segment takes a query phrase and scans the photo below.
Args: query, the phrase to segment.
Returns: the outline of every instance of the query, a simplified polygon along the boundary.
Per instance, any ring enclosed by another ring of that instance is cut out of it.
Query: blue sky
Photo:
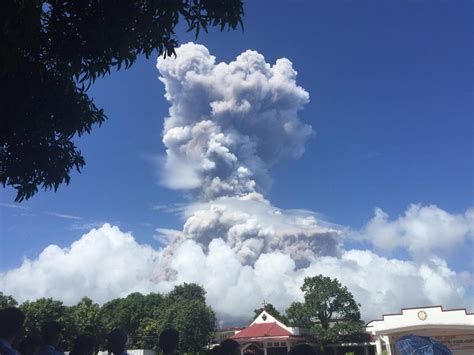
[[[298,74],[297,81],[310,95],[310,102],[300,114],[300,120],[312,125],[315,134],[307,141],[305,154],[299,159],[280,162],[271,171],[272,185],[266,196],[275,206],[287,209],[307,209],[324,215],[327,221],[359,230],[374,216],[374,208],[380,207],[394,220],[412,204],[435,205],[451,214],[462,214],[473,205],[472,45],[472,1],[422,1],[291,1],[248,1],[245,5],[244,31],[202,34],[196,42],[205,45],[218,61],[228,62],[247,49],[258,50],[270,64],[280,57],[289,58]],[[42,191],[25,203],[14,204],[14,190],[7,188],[0,191],[1,237],[0,272],[20,266],[24,257],[35,258],[49,243],[66,247],[93,226],[108,222],[133,233],[137,241],[159,247],[160,243],[152,238],[157,227],[181,229],[182,221],[177,215],[155,207],[190,202],[185,193],[171,190],[160,185],[155,159],[163,155],[162,126],[170,104],[164,99],[164,86],[158,79],[155,55],[148,60],[141,58],[131,70],[117,72],[97,81],[89,92],[98,106],[104,108],[109,118],[102,127],[96,127],[90,135],[77,139],[87,163],[81,174],[74,174],[69,186],[62,186],[56,193]],[[455,251],[448,259],[453,270],[472,270],[472,243],[467,243],[468,248]],[[194,39],[187,34],[178,32],[181,44]],[[399,249],[397,256],[404,258],[405,252]]]

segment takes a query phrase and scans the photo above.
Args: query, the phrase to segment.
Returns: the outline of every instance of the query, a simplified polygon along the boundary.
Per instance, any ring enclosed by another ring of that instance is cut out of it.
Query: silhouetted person
[[[208,352],[209,355],[220,355],[221,353],[220,345],[216,345],[218,346],[214,346],[212,349],[211,348]]]
[[[71,350],[70,355],[93,355],[95,350],[95,341],[91,336],[87,335],[79,335],[75,340],[73,345],[73,349]]]
[[[227,339],[223,341],[222,341],[220,345],[220,354],[225,355],[240,355],[240,346],[238,342],[232,339]]]
[[[174,354],[179,344],[179,333],[176,329],[170,328],[162,331],[159,338],[159,346],[162,350],[164,355],[173,354]]]
[[[8,307],[0,311],[0,354],[5,355],[17,355],[18,353],[12,346],[13,341],[21,334],[23,327],[25,316],[22,311],[15,307]]]
[[[33,355],[39,350],[42,343],[41,337],[40,337],[36,335],[30,335],[23,339],[20,343],[18,347],[18,350],[21,355]]]
[[[127,354],[126,349],[126,344],[128,339],[127,335],[123,330],[119,329],[114,330],[108,334],[107,339],[107,348],[108,352],[113,354],[116,355],[125,355]]]
[[[316,355],[316,352],[314,348],[308,344],[299,344],[293,347],[292,347],[288,355]]]
[[[54,321],[49,321],[44,324],[41,330],[42,345],[36,355],[64,355],[64,353],[56,349],[56,347],[59,342],[61,335],[62,330],[61,326],[58,322]]]

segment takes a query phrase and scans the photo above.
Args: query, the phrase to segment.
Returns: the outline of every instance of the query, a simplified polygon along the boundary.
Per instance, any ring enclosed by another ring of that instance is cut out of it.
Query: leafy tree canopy
[[[4,295],[3,292],[0,292],[0,309],[3,309],[9,307],[15,307],[19,304],[17,302],[12,296],[8,295]]]
[[[297,327],[311,328],[312,324],[313,324],[312,317],[310,313],[306,307],[305,303],[297,302],[293,302],[286,311],[286,316],[289,320],[289,325]]]
[[[301,289],[304,294],[304,303],[295,302],[289,308],[286,313],[292,325],[311,327],[314,333],[321,342],[326,343],[347,340],[363,331],[360,316],[360,305],[355,301],[353,296],[347,288],[341,284],[338,280],[320,275],[306,278]]]
[[[88,335],[94,339],[96,348],[102,343],[105,336],[105,332],[101,326],[100,319],[100,306],[87,297],[83,297],[76,305],[67,308],[67,312],[73,328],[67,330],[70,336],[71,341],[78,335]]]
[[[199,299],[182,299],[177,302],[174,302],[167,306],[160,320],[161,330],[170,327],[172,327],[178,330],[180,335],[180,341],[179,348],[181,353],[196,353],[203,349],[204,346],[208,344],[211,336],[216,326],[216,320],[215,315],[212,309]]]
[[[103,305],[100,311],[100,315],[102,327],[107,331],[117,328],[121,328],[129,334],[129,347],[152,349],[158,347],[158,338],[161,331],[169,327],[173,327],[180,331],[180,347],[181,351],[196,352],[206,344],[215,327],[215,314],[205,301],[205,291],[201,286],[192,283],[175,286],[169,293],[164,295],[152,293],[145,296],[139,293],[133,293],[125,298],[112,300]]]
[[[74,142],[74,138],[90,132],[93,126],[102,124],[107,117],[102,109],[98,108],[87,94],[87,90],[96,79],[110,73],[112,69],[130,68],[140,54],[148,57],[156,50],[161,55],[174,55],[178,42],[174,29],[181,21],[197,36],[202,28],[206,31],[210,26],[233,29],[242,24],[243,8],[242,0],[129,0],[125,1],[57,0],[43,0],[29,1],[7,0],[2,3],[0,14],[0,92],[3,101],[0,107],[0,182],[5,186],[9,185],[17,190],[16,202],[27,199],[34,195],[40,188],[56,190],[63,183],[68,184],[73,170],[80,171],[86,162]]]
[[[129,339],[127,346],[131,348],[154,349],[158,347],[159,334],[166,328],[173,327],[180,332],[180,348],[182,352],[198,353],[207,345],[216,325],[216,320],[214,312],[205,302],[205,292],[202,287],[193,283],[188,284],[177,285],[169,294],[151,293],[147,295],[143,295],[137,292],[131,294],[124,298],[114,299],[100,306],[87,297],[82,298],[76,305],[66,306],[60,301],[49,298],[42,298],[35,301],[27,301],[18,306],[25,314],[25,334],[32,335],[39,335],[42,327],[45,322],[54,320],[60,323],[63,330],[61,342],[58,347],[62,350],[71,350],[74,339],[79,335],[86,334],[93,337],[96,342],[96,349],[105,349],[105,340],[106,334],[115,328],[120,328],[127,332]],[[15,306],[16,302],[13,297],[0,293],[0,307]]]
[[[129,336],[131,345],[135,345],[135,338],[141,325],[142,320],[148,317],[157,317],[160,311],[161,303],[151,301],[147,303],[147,298],[156,298],[154,293],[146,296],[145,296],[137,292],[131,294],[124,298],[115,299],[104,304],[100,311],[100,320],[105,332],[109,332],[116,328],[122,328]]]
[[[21,304],[19,308],[24,312],[25,316],[24,329],[26,334],[33,335],[40,335],[43,324],[50,321],[57,321],[61,324],[63,331],[62,338],[58,346],[62,350],[71,349],[75,333],[74,331],[75,327],[72,319],[67,311],[67,307],[60,301],[49,298],[41,298],[33,302],[27,301]]]
[[[163,311],[155,324],[155,331],[157,335],[164,329],[172,327],[178,330],[180,334],[180,352],[189,353],[195,353],[200,351],[208,342],[216,326],[216,319],[213,310],[205,303],[205,291],[201,286],[194,283],[183,283],[183,284],[175,286],[173,290],[165,296],[165,301]]]
[[[174,301],[185,300],[196,300],[205,303],[205,290],[200,286],[194,283],[183,283],[183,284],[175,286],[173,290],[168,294],[169,299]]]

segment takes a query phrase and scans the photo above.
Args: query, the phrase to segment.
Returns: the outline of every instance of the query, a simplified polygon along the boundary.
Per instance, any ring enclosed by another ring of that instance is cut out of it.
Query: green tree
[[[290,318],[292,323],[301,322],[306,326],[310,325],[314,333],[322,343],[336,342],[342,340],[351,338],[354,335],[362,332],[362,324],[360,318],[360,305],[355,301],[353,296],[345,286],[341,285],[338,280],[320,275],[305,278],[301,289],[304,293],[304,303],[293,303],[287,312],[287,316]]]
[[[97,303],[95,303],[90,299],[84,296],[75,306],[69,307],[68,311],[73,321],[77,331],[81,333],[92,335],[99,332],[100,327],[99,323],[100,307]]]
[[[80,0],[42,0],[30,1],[4,0],[0,14],[0,92],[3,101],[0,107],[0,182],[17,190],[16,202],[29,198],[41,188],[56,190],[63,183],[69,184],[72,170],[80,171],[86,163],[75,143],[76,137],[91,132],[93,126],[102,124],[107,117],[102,109],[98,108],[87,94],[87,90],[96,79],[110,73],[112,69],[130,68],[140,55],[150,56],[156,51],[161,55],[174,55],[178,42],[174,29],[183,22],[188,31],[198,36],[201,29],[207,31],[208,27],[235,29],[242,24],[243,10],[242,0],[152,0],[102,1]]]
[[[187,300],[197,300],[201,302],[205,303],[205,291],[200,285],[193,283],[183,283],[183,284],[175,286],[173,290],[168,294],[168,298],[174,301]]]
[[[109,301],[102,306],[100,312],[100,320],[106,334],[116,328],[122,329],[129,335],[129,344],[132,345],[134,341],[134,338],[137,334],[141,319],[145,316],[143,308],[144,302],[144,296],[139,293],[133,293],[124,298],[120,298]]]
[[[263,310],[265,310],[270,314],[280,321],[286,325],[290,324],[289,323],[289,321],[286,316],[281,314],[271,303],[266,303],[263,307],[256,309],[254,309],[254,315],[253,320],[261,314]]]
[[[4,295],[3,292],[0,292],[0,309],[3,309],[9,307],[16,307],[18,304],[16,300],[10,295]]]
[[[140,326],[140,340],[145,348],[157,348],[159,334],[165,329],[171,327],[178,330],[180,334],[180,352],[187,353],[198,353],[207,345],[212,333],[214,332],[216,324],[216,320],[214,312],[205,302],[205,290],[200,286],[196,284],[186,284],[177,285],[171,292],[164,296],[162,306],[158,314],[155,313],[154,317],[148,317],[144,318]]]
[[[313,324],[310,314],[306,308],[306,304],[299,302],[293,302],[286,311],[286,317],[288,318],[290,326],[298,327],[311,328]]]
[[[150,337],[157,336],[149,324],[160,317],[161,311],[164,304],[164,300],[162,295],[154,293],[145,296],[137,292],[129,295],[125,298],[112,300],[106,303],[101,307],[100,314],[100,322],[105,332],[108,332],[116,328],[121,328],[129,335],[129,346],[134,347],[141,347],[150,348],[154,341]],[[142,330],[144,326],[147,330]],[[147,337],[151,339],[146,340]]]
[[[196,299],[194,300],[182,300],[174,304],[171,308],[174,318],[172,324],[179,332],[180,336],[180,351],[186,353],[198,353],[202,350],[204,346],[208,344],[212,334],[215,330],[216,326],[216,319],[213,310],[203,302]]]
[[[136,342],[138,348],[147,349],[157,349],[158,347],[159,335],[161,330],[164,329],[161,325],[159,319],[156,317],[146,317],[141,321],[137,336],[138,337]]]
[[[27,301],[21,304],[19,308],[25,313],[25,321],[24,325],[25,333],[39,335],[41,334],[41,329],[44,323],[50,321],[58,321],[61,325],[63,329],[62,338],[58,346],[60,349],[64,350],[71,349],[72,343],[76,334],[73,320],[62,302],[51,298],[42,298],[35,301]]]
[[[85,334],[91,336],[95,341],[95,346],[98,347],[103,341],[105,334],[100,323],[100,306],[87,297],[83,297],[76,305],[67,308],[66,314],[67,313],[73,328],[67,330],[73,339],[78,336]]]

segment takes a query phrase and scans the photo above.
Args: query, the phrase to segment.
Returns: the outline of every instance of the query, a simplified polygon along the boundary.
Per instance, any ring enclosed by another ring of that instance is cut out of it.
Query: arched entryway
[[[264,352],[263,348],[254,343],[251,343],[244,345],[242,348],[241,354],[248,355],[263,355],[264,353]]]

